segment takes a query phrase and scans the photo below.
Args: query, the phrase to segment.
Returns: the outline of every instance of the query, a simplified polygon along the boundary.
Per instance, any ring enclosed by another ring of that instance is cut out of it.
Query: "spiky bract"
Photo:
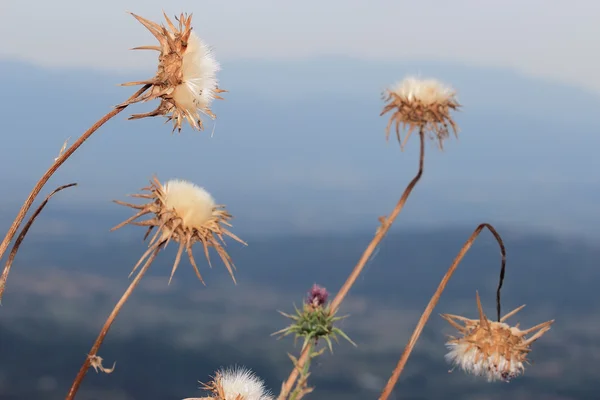
[[[445,314],[441,316],[461,333],[461,337],[451,337],[446,345],[450,351],[446,356],[447,360],[468,373],[479,376],[485,376],[488,381],[508,381],[524,373],[524,363],[526,363],[531,344],[548,331],[554,320],[548,321],[523,331],[519,330],[519,324],[512,326],[507,325],[504,321],[522,309],[524,305],[508,313],[498,322],[493,322],[488,319],[483,312],[479,296],[477,293],[477,305],[480,319],[470,319],[455,315]],[[529,339],[525,336],[534,333]]]
[[[449,87],[434,79],[421,80],[413,77],[408,77],[385,92],[384,99],[387,103],[380,115],[383,115],[391,111],[393,112],[386,128],[386,140],[389,139],[390,129],[394,122],[398,141],[403,149],[412,132],[416,130],[429,134],[432,138],[437,139],[439,146],[443,149],[443,140],[449,137],[450,127],[456,136],[458,132],[458,127],[452,118],[450,112],[459,108],[460,106],[455,97],[455,91]],[[406,136],[402,142],[400,128],[406,131]]]
[[[113,228],[114,231],[128,224],[149,227],[143,239],[146,239],[154,228],[158,229],[149,243],[148,249],[133,268],[132,273],[136,270],[141,263],[155,250],[167,245],[170,239],[180,244],[172,269],[169,281],[170,282],[179,264],[182,253],[186,250],[190,261],[199,279],[204,283],[192,253],[192,246],[199,241],[202,245],[207,260],[210,266],[209,247],[215,248],[235,283],[234,271],[235,267],[225,248],[224,234],[243,244],[247,244],[223,226],[231,227],[229,221],[232,217],[225,209],[223,205],[216,205],[211,195],[203,189],[187,181],[177,180],[168,181],[164,186],[154,177],[149,186],[141,189],[147,193],[130,195],[133,197],[149,199],[149,203],[140,205],[127,203],[120,201],[114,201],[118,204],[140,210],[134,215]],[[135,221],[146,214],[153,214],[151,218],[143,221]]]
[[[204,129],[200,114],[206,115],[213,119],[216,117],[209,107],[213,99],[223,99],[218,94],[226,91],[218,88],[216,73],[220,70],[220,66],[214,57],[212,51],[192,30],[191,24],[192,16],[183,14],[175,18],[178,23],[177,28],[165,14],[167,26],[160,25],[132,13],[135,18],[147,28],[159,42],[159,46],[141,46],[133,49],[138,50],[155,50],[160,52],[157,73],[152,79],[125,83],[124,86],[139,85],[147,85],[149,90],[124,104],[129,104],[148,101],[160,98],[160,104],[155,110],[145,113],[132,115],[129,119],[136,119],[157,116],[164,116],[173,121],[173,130],[181,131],[182,124],[185,119],[194,129],[200,130]]]

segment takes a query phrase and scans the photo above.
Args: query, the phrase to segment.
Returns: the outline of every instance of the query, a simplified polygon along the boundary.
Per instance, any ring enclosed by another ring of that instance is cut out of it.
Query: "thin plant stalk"
[[[505,271],[506,257],[505,248],[502,239],[494,227],[487,223],[481,223],[474,231],[462,247],[453,262],[444,276],[420,318],[400,358],[379,399],[380,400],[387,400],[399,378],[424,327],[432,313],[449,281],[460,263],[476,239],[484,228],[487,228],[494,236],[500,247],[502,256],[500,278],[496,296],[497,304],[498,321],[500,321],[500,291],[503,283]]]
[[[300,400],[307,394],[312,393],[312,388],[306,387],[306,382],[308,378],[309,374],[309,370],[311,361],[311,357],[309,357],[307,362],[305,362],[302,371],[302,375],[298,381],[297,388],[292,392],[290,396],[290,400]],[[308,354],[310,355],[316,347],[317,341],[311,341],[308,345]]]
[[[127,106],[127,101],[131,100],[139,96],[151,86],[146,84],[135,93],[125,102],[117,106],[111,111],[104,116],[93,125],[67,149],[57,158],[36,184],[19,211],[16,218],[12,223],[6,235],[0,244],[0,259],[2,258],[10,243],[14,237],[19,227],[33,203],[35,199],[49,179],[68,158],[97,130],[108,121],[124,110]],[[4,290],[5,280],[0,280],[0,290]],[[5,279],[8,273],[5,268],[1,276]]]
[[[112,324],[124,305],[127,301],[156,257],[161,247],[157,247],[150,257],[147,260],[142,268],[136,276],[113,309],[100,331],[98,336],[80,369],[72,385],[66,398],[66,400],[73,400],[87,372],[91,365],[91,358],[97,355],[97,353],[105,338]]]
[[[9,273],[17,253],[30,228],[33,224],[35,220],[43,210],[46,205],[52,196],[58,192],[64,189],[78,185],[76,183],[73,183],[64,185],[57,188],[49,194],[32,215],[17,238],[12,248],[2,274],[0,277],[0,301],[2,297],[7,279]]]
[[[422,126],[419,132],[420,144],[419,168],[415,177],[410,181],[389,217],[380,217],[381,225],[376,234],[365,250],[360,259],[348,277],[345,283],[332,301],[330,307],[331,313],[336,313],[348,293],[381,241],[387,233],[395,220],[402,210],[406,202],[412,191],[420,179],[423,173],[425,149],[425,134]],[[285,383],[283,384],[278,400],[285,400],[290,392],[297,379],[299,374],[310,355],[310,350],[307,346],[302,352],[298,360],[298,365],[293,369]]]

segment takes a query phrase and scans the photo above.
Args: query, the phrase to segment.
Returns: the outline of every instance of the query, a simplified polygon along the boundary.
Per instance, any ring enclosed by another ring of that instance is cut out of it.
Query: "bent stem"
[[[96,356],[99,349],[112,324],[124,305],[131,295],[154,260],[160,249],[158,246],[143,266],[122,296],[107,319],[100,332],[78,373],[72,385],[66,398],[66,400],[73,400],[87,372],[91,365],[90,361],[92,357]]]
[[[500,278],[496,296],[497,304],[498,320],[500,320],[500,290],[502,286],[505,272],[506,256],[505,248],[502,240],[500,236],[493,226],[487,223],[481,223],[474,231],[462,247],[453,262],[444,276],[420,318],[401,356],[379,399],[380,400],[387,400],[399,378],[414,347],[424,327],[440,298],[450,279],[475,240],[484,228],[487,228],[494,236],[500,247],[502,257],[501,266]]]
[[[16,217],[3,240],[0,244],[0,259],[1,259],[13,238],[17,230],[24,219],[31,206],[43,187],[50,178],[67,159],[98,129],[108,121],[121,112],[127,107],[127,101],[117,106],[94,124],[63,153],[59,155],[49,169],[44,174],[36,184],[22,206]],[[146,84],[130,97],[128,101],[139,96],[151,86]],[[6,272],[6,266],[3,274]]]
[[[77,183],[72,183],[70,184],[64,185],[57,188],[49,194],[33,214],[28,221],[17,238],[14,244],[1,276],[0,277],[0,301],[1,301],[4,291],[8,275],[20,246],[36,218],[37,218],[53,195],[62,190],[77,185]]]
[[[360,259],[348,277],[346,281],[331,303],[330,308],[332,314],[336,313],[344,299],[362,271],[375,250],[399,214],[402,210],[409,196],[423,174],[424,160],[425,137],[423,127],[419,130],[420,144],[420,149],[419,168],[415,177],[409,182],[402,195],[389,217],[380,217],[381,226],[378,229],[376,234],[365,250]],[[309,360],[310,348],[305,348],[302,352],[297,365],[290,374],[287,380],[283,385],[278,400],[285,400],[297,379],[304,365]]]

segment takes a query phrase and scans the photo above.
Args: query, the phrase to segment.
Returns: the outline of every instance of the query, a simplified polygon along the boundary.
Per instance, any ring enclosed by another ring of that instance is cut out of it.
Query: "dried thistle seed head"
[[[154,251],[168,244],[171,239],[180,244],[171,273],[169,284],[179,264],[182,253],[185,249],[198,278],[204,283],[193,256],[192,247],[197,242],[202,244],[207,261],[210,265],[209,247],[215,248],[235,283],[233,271],[235,267],[225,248],[224,235],[228,236],[245,245],[246,243],[228,230],[225,226],[231,227],[229,220],[233,217],[225,210],[223,205],[217,205],[211,195],[204,189],[184,180],[171,180],[162,185],[155,177],[149,187],[141,189],[148,193],[132,195],[134,197],[149,199],[150,203],[139,205],[116,201],[116,203],[138,210],[136,214],[116,226],[112,230],[118,229],[129,224],[149,227],[144,238],[145,240],[153,229],[158,228],[150,242],[147,250],[133,269],[132,274],[144,260]],[[135,221],[139,218],[150,213],[151,218],[143,221]]]
[[[554,320],[548,321],[523,331],[519,329],[519,324],[512,327],[503,322],[522,309],[524,305],[512,311],[501,318],[500,322],[492,322],[484,315],[479,297],[477,293],[477,305],[479,313],[479,319],[470,319],[455,315],[443,314],[442,316],[463,335],[457,338],[453,337],[445,344],[450,351],[446,356],[446,360],[468,373],[479,376],[485,376],[489,382],[500,380],[506,382],[524,373],[524,363],[528,362],[527,357],[531,344],[540,338],[550,327]],[[528,334],[534,334],[527,338]]]
[[[217,371],[213,380],[206,384],[202,384],[202,389],[211,392],[211,396],[202,398],[188,398],[183,400],[201,400],[205,399],[224,400],[272,400],[274,395],[266,388],[264,382],[250,370],[243,367],[235,367]]]
[[[208,115],[211,119],[217,118],[209,107],[213,99],[223,99],[218,94],[226,91],[218,88],[216,73],[220,70],[220,66],[214,57],[212,51],[192,30],[191,24],[192,16],[181,14],[179,18],[175,18],[178,23],[177,28],[165,14],[167,26],[159,25],[132,13],[135,18],[147,28],[159,42],[159,46],[144,46],[133,48],[137,50],[155,50],[160,52],[158,59],[159,63],[155,77],[149,80],[125,83],[124,86],[139,85],[148,85],[149,89],[143,94],[124,104],[130,104],[160,98],[160,104],[156,109],[147,113],[131,115],[130,119],[136,119],[157,116],[165,116],[174,123],[173,131],[180,130],[185,119],[194,129],[200,130],[204,129],[200,114]]]
[[[460,105],[455,98],[456,92],[451,88],[434,79],[421,80],[413,77],[408,77],[384,92],[384,99],[387,103],[380,115],[392,112],[386,130],[386,140],[389,140],[390,128],[395,123],[396,134],[402,150],[412,132],[416,129],[429,134],[433,139],[437,139],[439,146],[443,150],[443,140],[449,137],[450,127],[456,137],[458,132],[458,127],[451,117],[450,112],[458,109]],[[401,140],[401,129],[407,132],[405,138]]]

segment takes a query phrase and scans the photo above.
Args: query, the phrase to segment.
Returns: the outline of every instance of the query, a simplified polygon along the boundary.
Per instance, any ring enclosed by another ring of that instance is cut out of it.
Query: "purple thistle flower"
[[[318,307],[323,306],[326,302],[328,298],[329,294],[325,288],[318,285],[314,284],[312,288],[308,293],[307,304],[311,305],[314,307]]]

